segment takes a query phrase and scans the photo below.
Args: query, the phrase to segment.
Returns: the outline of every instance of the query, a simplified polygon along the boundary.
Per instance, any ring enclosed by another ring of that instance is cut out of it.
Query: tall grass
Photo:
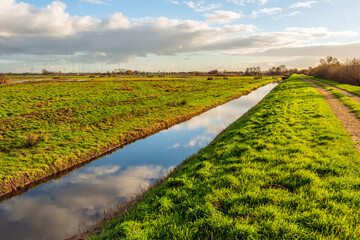
[[[4,74],[0,74],[0,84],[4,84],[9,82],[9,80]]]

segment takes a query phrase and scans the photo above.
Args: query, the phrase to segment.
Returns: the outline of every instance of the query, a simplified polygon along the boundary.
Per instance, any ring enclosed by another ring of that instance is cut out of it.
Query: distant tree
[[[213,75],[215,75],[219,73],[219,71],[215,69],[216,70],[212,70],[208,72],[208,74]]]
[[[310,69],[309,74],[317,77],[332,80],[337,82],[351,84],[360,86],[360,59],[347,59],[344,63],[340,63],[336,58],[329,56],[324,59],[320,59],[320,63],[316,68]]]
[[[42,74],[44,75],[48,75],[49,73],[50,72],[46,69],[42,69]]]
[[[126,75],[133,75],[133,74],[132,70],[126,70]]]
[[[288,72],[290,75],[294,74],[299,72],[300,71],[296,68],[292,69],[289,69]]]
[[[252,67],[246,68],[245,73],[245,75],[250,76],[255,76],[260,74],[261,73],[261,69],[258,65],[257,67]]]
[[[287,69],[285,65],[281,65],[280,64],[279,69],[280,74],[285,74],[287,71]]]

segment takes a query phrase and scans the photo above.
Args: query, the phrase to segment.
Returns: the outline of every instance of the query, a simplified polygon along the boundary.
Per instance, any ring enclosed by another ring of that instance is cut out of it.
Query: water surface
[[[187,121],[160,132],[145,139],[137,141],[66,175],[58,180],[53,180],[39,186],[21,195],[0,203],[0,238],[9,240],[16,239],[49,239],[53,240],[64,238],[78,232],[78,227],[91,224],[102,215],[105,209],[112,206],[117,202],[126,200],[165,174],[170,170],[181,163],[186,158],[205,146],[224,129],[264,98],[277,84],[273,83],[258,89],[248,95],[219,106]]]

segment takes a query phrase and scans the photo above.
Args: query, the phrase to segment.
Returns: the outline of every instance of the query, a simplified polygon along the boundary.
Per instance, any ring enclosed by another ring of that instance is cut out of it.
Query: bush
[[[336,58],[330,57],[325,58],[320,60],[320,65],[315,68],[311,70],[310,75],[320,78],[326,79],[334,81],[341,83],[350,84],[360,86],[360,59],[349,59],[342,63],[338,62]]]
[[[4,74],[0,74],[0,84],[4,84],[9,82],[9,79],[7,78],[6,77]]]
[[[24,147],[27,148],[33,147],[37,145],[42,141],[42,139],[39,135],[31,133],[29,133],[29,134],[23,137],[23,138],[25,142],[24,143]]]

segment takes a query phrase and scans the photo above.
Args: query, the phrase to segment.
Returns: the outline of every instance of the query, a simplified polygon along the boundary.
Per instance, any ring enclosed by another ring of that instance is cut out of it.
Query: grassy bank
[[[349,92],[354,94],[360,96],[360,86],[351,85],[347,84],[340,83],[329,80],[325,80],[325,79],[318,78],[311,76],[305,76],[311,79],[319,81],[325,83],[329,85],[331,85]]]
[[[181,76],[174,76],[169,78],[156,76],[151,78],[128,77],[120,78],[90,78],[77,80],[69,79],[55,79],[44,81],[0,85],[0,195],[8,192],[52,174],[91,159],[113,148],[156,132],[177,123],[185,120],[214,106],[246,93],[258,87],[273,81],[273,78],[261,79],[230,77],[226,79],[218,76],[209,81],[206,77],[188,78]]]
[[[135,208],[118,218],[103,224],[102,234],[94,236],[90,239],[357,239],[360,234],[359,214],[360,210],[360,157],[350,137],[344,130],[321,94],[309,84],[296,77],[292,77],[278,86],[258,105],[232,125],[212,143],[196,155],[186,160],[182,166],[175,170],[167,181],[148,192]]]
[[[311,81],[314,83],[324,88],[328,91],[334,96],[351,109],[351,111],[355,113],[359,119],[360,117],[360,103],[354,100],[342,93],[333,88],[316,81]]]

